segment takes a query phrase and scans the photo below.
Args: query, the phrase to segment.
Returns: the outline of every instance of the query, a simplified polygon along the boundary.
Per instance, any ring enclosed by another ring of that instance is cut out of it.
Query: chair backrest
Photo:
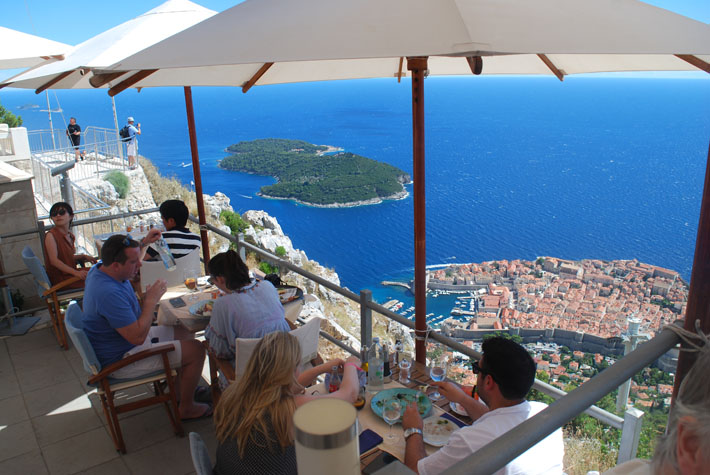
[[[51,283],[47,274],[44,266],[39,258],[34,253],[30,246],[25,246],[22,252],[22,258],[26,266],[33,276],[37,287],[37,292],[39,296],[44,298],[43,293],[51,287]]]
[[[143,261],[140,271],[141,281],[141,288],[144,292],[146,287],[159,279],[163,279],[167,281],[168,287],[180,285],[184,282],[184,276],[185,270],[189,269],[195,271],[196,275],[201,275],[200,262],[200,248],[196,248],[189,253],[177,259],[176,260],[176,268],[169,272],[161,260],[155,261]]]
[[[72,342],[82,358],[85,370],[92,375],[98,374],[101,369],[101,366],[90,342],[85,332],[82,317],[82,310],[77,302],[72,301],[67,308],[64,321],[67,332],[71,338]]]
[[[310,320],[305,324],[289,332],[298,339],[301,349],[301,356],[300,365],[302,366],[306,364],[316,357],[318,352],[318,343],[321,318],[315,317]],[[243,375],[250,357],[261,338],[237,338],[235,342],[235,379],[238,380]]]
[[[189,432],[190,450],[194,467],[197,475],[210,475],[213,473],[212,464],[208,450],[203,440],[199,434],[195,432]]]

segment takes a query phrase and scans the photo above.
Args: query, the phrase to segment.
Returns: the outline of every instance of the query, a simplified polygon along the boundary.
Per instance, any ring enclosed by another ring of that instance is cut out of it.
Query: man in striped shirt
[[[186,255],[195,249],[201,247],[201,238],[187,229],[186,225],[189,213],[188,209],[184,202],[180,200],[167,200],[160,205],[160,213],[166,230],[162,234],[175,259]],[[158,258],[158,253],[150,246],[147,251],[146,258],[152,260]]]

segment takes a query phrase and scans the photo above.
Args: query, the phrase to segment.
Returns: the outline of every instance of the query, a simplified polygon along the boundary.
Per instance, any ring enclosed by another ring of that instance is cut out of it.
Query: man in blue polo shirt
[[[160,230],[154,229],[139,243],[124,235],[115,235],[109,238],[101,249],[101,261],[90,269],[86,279],[83,313],[84,329],[102,366],[106,366],[140,351],[167,344],[174,344],[175,350],[168,353],[171,367],[178,370],[180,381],[179,414],[182,419],[191,419],[211,415],[210,405],[195,403],[193,396],[201,375],[205,354],[202,344],[190,333],[181,327],[161,326],[152,326],[154,311],[166,289],[166,282],[161,279],[146,288],[142,309],[136,297],[130,281],[139,272],[143,255],[148,244],[156,241],[161,235]],[[139,361],[112,373],[112,377],[121,378],[135,377],[162,369],[162,356],[154,356]]]

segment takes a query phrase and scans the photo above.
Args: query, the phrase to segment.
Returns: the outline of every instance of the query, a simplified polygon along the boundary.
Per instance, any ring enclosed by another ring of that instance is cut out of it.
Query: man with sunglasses
[[[115,235],[110,237],[101,249],[101,261],[91,268],[86,279],[83,310],[84,329],[101,365],[106,366],[145,349],[172,343],[175,349],[168,353],[171,367],[179,370],[179,413],[182,420],[198,418],[211,415],[211,406],[194,402],[194,395],[204,364],[205,353],[202,344],[194,339],[194,335],[181,327],[163,326],[151,326],[156,306],[166,290],[166,281],[161,279],[146,288],[143,298],[143,307],[139,304],[130,281],[138,273],[147,245],[157,240],[162,235],[158,229],[152,229],[140,243],[125,235]],[[161,355],[144,359],[120,369],[111,375],[117,378],[135,377],[162,369],[163,365]]]
[[[424,474],[439,473],[474,453],[485,445],[546,408],[546,404],[524,400],[534,381],[536,368],[533,359],[523,347],[509,339],[495,337],[484,340],[482,347],[483,357],[473,364],[473,372],[478,375],[476,388],[479,396],[485,405],[468,395],[459,387],[451,382],[433,383],[446,398],[464,406],[474,421],[472,425],[461,429],[453,434],[446,445],[430,456],[426,454],[422,435],[423,423],[415,403],[406,408],[402,421],[406,441],[405,464],[417,473]],[[562,474],[564,450],[561,430],[559,429],[509,463],[495,474]]]

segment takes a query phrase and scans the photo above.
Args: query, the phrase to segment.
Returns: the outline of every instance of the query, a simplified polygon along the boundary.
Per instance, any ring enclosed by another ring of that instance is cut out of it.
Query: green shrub
[[[283,246],[279,246],[275,248],[275,253],[278,257],[283,258],[286,254],[286,250]]]
[[[261,261],[258,266],[260,270],[266,274],[278,273],[279,269],[277,266],[274,266],[265,261]]]
[[[233,235],[237,235],[247,229],[250,225],[245,221],[244,221],[238,213],[226,210],[222,210],[220,214],[220,220],[229,227]]]
[[[124,199],[127,195],[130,188],[130,183],[129,179],[125,174],[117,170],[115,170],[108,173],[104,178],[104,180],[112,184],[121,199]]]

